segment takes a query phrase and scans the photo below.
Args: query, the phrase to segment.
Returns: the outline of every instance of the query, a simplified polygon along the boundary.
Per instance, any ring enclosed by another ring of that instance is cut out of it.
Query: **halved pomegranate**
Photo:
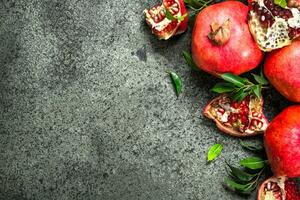
[[[240,137],[250,136],[262,133],[266,129],[268,125],[268,121],[263,113],[263,102],[262,98],[258,98],[253,95],[247,96],[242,102],[233,101],[228,95],[224,94],[212,100],[204,109],[203,114],[207,117],[214,120],[218,128],[222,131],[228,134],[233,136]]]
[[[257,200],[300,200],[300,194],[297,187],[296,182],[290,179],[272,177],[263,182],[259,189],[258,193],[258,197]]]
[[[300,36],[300,12],[298,8],[300,4],[298,0],[288,0],[288,7],[284,8],[274,4],[273,0],[255,0],[250,2],[250,10],[248,20],[249,28],[259,47],[264,51],[269,51],[280,48],[285,46],[290,45],[292,40]]]
[[[144,12],[146,16],[146,20],[147,24],[151,27],[152,31],[159,39],[162,39],[166,40],[175,35],[183,33],[187,28],[188,24],[188,18],[186,9],[183,0],[163,0],[163,1],[162,5],[157,5],[153,7],[150,9],[145,9]],[[174,17],[174,20],[167,19],[166,14],[166,10],[168,10],[170,14]],[[185,18],[182,20],[178,19],[181,17]]]
[[[264,135],[264,142],[269,162],[272,170],[275,175],[276,176],[292,178],[300,177],[300,105],[291,106],[285,109],[277,116],[273,119],[266,131]]]

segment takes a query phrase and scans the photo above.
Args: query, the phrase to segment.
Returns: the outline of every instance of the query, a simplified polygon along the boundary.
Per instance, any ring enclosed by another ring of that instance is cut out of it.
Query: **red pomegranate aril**
[[[239,106],[238,102],[234,101],[231,103],[231,107],[234,107],[232,108],[237,109]]]
[[[248,125],[249,121],[248,122],[248,117],[244,115],[242,115],[241,118],[242,124],[247,125]]]

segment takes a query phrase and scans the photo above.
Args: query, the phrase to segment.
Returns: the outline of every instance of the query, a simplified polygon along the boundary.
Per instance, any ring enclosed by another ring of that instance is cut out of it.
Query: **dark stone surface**
[[[113,200],[117,199],[132,200],[185,200],[189,199],[214,200],[224,199],[233,200],[242,198],[223,189],[222,182],[226,176],[224,165],[225,159],[233,163],[248,155],[239,145],[237,139],[225,136],[219,132],[212,122],[202,116],[201,111],[208,100],[215,96],[208,90],[218,81],[207,74],[191,72],[182,59],[181,51],[190,48],[190,32],[169,41],[158,41],[150,32],[143,21],[142,10],[159,1],[131,0],[108,1],[102,0],[0,0],[0,112],[0,200],[29,200],[60,199],[64,200],[87,199]],[[285,100],[272,89],[265,95],[267,114],[271,118],[286,105]],[[175,70],[184,80],[184,93],[177,99],[165,70]],[[222,156],[210,164],[206,164],[206,154],[209,147],[216,142],[222,142],[224,146]],[[254,194],[246,199],[255,199]]]

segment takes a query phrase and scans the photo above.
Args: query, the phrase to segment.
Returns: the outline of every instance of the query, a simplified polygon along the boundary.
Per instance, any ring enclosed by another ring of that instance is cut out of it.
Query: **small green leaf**
[[[259,98],[261,98],[261,94],[262,86],[260,85],[254,85],[252,88],[254,94]]]
[[[211,146],[208,152],[207,156],[207,160],[210,161],[214,160],[221,152],[223,148],[224,147],[220,144],[216,144],[212,146]]]
[[[286,0],[274,0],[274,2],[275,4],[281,6],[279,7],[286,8],[287,7],[287,3]]]
[[[267,85],[268,83],[268,81],[262,76],[264,75],[259,76],[255,74],[252,74],[252,75],[256,81],[258,83],[262,85]]]
[[[230,83],[225,83],[222,82],[218,83],[210,90],[217,93],[226,93],[234,91],[236,88],[234,84]]]
[[[237,86],[240,87],[244,86],[247,82],[247,79],[243,78],[242,78],[231,73],[225,73],[221,75],[221,78],[228,82],[232,83]]]
[[[246,149],[250,151],[255,152],[257,153],[262,152],[264,151],[264,147],[261,145],[248,142],[245,142],[241,140],[240,143],[241,146]]]
[[[257,177],[257,174],[250,174],[246,172],[242,171],[242,170],[232,166],[230,164],[226,163],[228,167],[229,167],[231,171],[231,175],[239,180],[243,182],[248,182],[252,180],[256,175]]]
[[[191,29],[193,28],[197,14],[198,13],[192,12],[194,13],[189,14],[189,19],[188,23]]]
[[[166,18],[169,20],[174,21],[172,20],[176,20],[176,19],[168,9],[165,9]]]
[[[190,53],[184,50],[183,51],[182,50],[183,56],[186,62],[191,68],[192,70],[196,71],[200,71],[199,69],[194,62],[192,57]]]
[[[226,179],[225,182],[228,187],[234,190],[244,190],[251,185],[249,184],[251,183],[244,184],[240,184],[235,182],[235,181],[228,179]]]
[[[188,15],[188,13],[186,13],[182,16],[178,16],[177,18],[179,22],[180,20],[180,22],[185,20],[185,19]]]
[[[169,72],[170,76],[171,79],[175,89],[177,97],[178,96],[179,96],[182,91],[183,84],[181,78],[174,72]]]
[[[240,165],[247,168],[252,169],[260,169],[264,167],[266,162],[266,161],[261,158],[257,157],[250,157],[246,158],[240,161]]]
[[[246,92],[242,89],[239,90],[239,91],[232,96],[232,99],[237,101],[240,102],[247,96],[249,95],[249,92]]]

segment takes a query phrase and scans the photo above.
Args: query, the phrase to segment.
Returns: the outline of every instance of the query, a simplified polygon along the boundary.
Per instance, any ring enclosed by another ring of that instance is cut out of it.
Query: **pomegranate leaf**
[[[262,85],[267,85],[268,83],[268,82],[265,78],[261,72],[261,75],[259,76],[257,75],[252,73],[252,75],[256,81],[258,83]]]
[[[233,98],[231,99],[237,100],[235,101],[241,102],[245,97],[249,95],[249,92],[245,92],[245,90],[241,89],[231,97]]]
[[[279,7],[286,8],[287,6],[287,1],[285,0],[274,0],[274,4],[281,6]]]
[[[252,169],[254,170],[263,168],[265,165],[266,161],[259,157],[249,157],[244,159],[243,158],[240,162],[240,165],[247,168]]]
[[[254,85],[252,89],[253,89],[253,93],[259,98],[261,97],[261,93],[262,87],[261,85]]]
[[[218,83],[210,90],[217,93],[224,93],[231,92],[237,89],[234,84],[231,83],[227,83],[222,82]]]
[[[252,180],[256,175],[257,177],[257,174],[250,174],[241,170],[241,169],[234,167],[227,163],[226,163],[227,165],[230,169],[230,175],[237,179],[238,182],[248,182]]]
[[[190,53],[184,50],[182,51],[183,55],[183,56],[185,60],[188,65],[189,66],[190,66],[192,70],[196,71],[200,71],[199,69],[193,60],[193,59]]]
[[[185,4],[190,8],[194,10],[199,11],[206,7],[213,2],[211,1],[213,0],[207,0],[209,1],[203,0],[184,0]]]
[[[228,82],[232,83],[237,86],[240,87],[241,87],[248,83],[249,81],[245,78],[240,77],[236,75],[229,73],[225,73],[221,75],[221,78]]]
[[[166,18],[169,20],[174,21],[172,20],[176,20],[176,19],[168,9],[165,9]]]
[[[179,96],[182,91],[183,84],[181,78],[174,72],[168,72],[169,74],[175,89],[177,97],[178,96]]]
[[[225,182],[227,187],[228,186],[230,188],[234,190],[242,191],[250,187],[248,186],[251,186],[251,183],[243,184],[237,183],[234,181],[230,179],[226,179]]]
[[[262,145],[258,145],[253,143],[248,142],[240,141],[240,145],[244,148],[250,151],[254,152],[259,153],[264,151],[264,147]]]
[[[221,152],[223,148],[224,147],[220,144],[216,144],[212,146],[211,146],[208,152],[207,156],[207,160],[210,161],[214,160]]]

